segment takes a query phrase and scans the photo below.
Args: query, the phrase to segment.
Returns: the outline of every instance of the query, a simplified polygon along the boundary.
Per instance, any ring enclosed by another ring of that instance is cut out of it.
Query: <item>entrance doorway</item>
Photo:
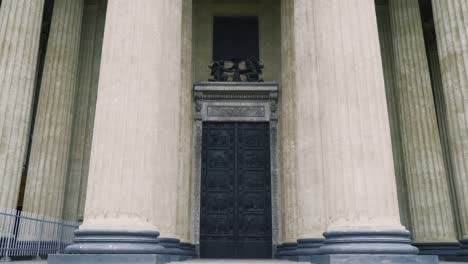
[[[258,122],[203,122],[201,186],[200,233],[200,257],[205,258],[272,258],[272,230],[270,148],[270,136],[269,123]]]

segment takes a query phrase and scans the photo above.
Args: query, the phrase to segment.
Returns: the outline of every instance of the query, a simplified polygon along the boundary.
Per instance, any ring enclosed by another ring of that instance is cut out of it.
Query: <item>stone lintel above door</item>
[[[277,120],[278,86],[277,82],[260,82],[256,83],[236,82],[202,82],[194,84],[193,90],[194,94],[195,120],[210,121],[235,121],[268,122],[273,120]]]

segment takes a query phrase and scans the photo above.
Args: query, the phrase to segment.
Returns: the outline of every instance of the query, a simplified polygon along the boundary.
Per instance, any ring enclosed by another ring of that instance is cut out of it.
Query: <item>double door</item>
[[[201,206],[200,254],[202,258],[271,258],[272,237],[271,224],[271,191],[269,123],[206,122],[203,126],[202,155]]]

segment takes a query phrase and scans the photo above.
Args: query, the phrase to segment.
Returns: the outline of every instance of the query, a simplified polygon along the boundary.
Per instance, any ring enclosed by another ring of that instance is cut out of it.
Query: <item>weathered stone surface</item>
[[[80,43],[80,50],[78,75],[74,106],[74,112],[70,152],[70,156],[65,193],[63,215],[64,220],[78,221],[78,211],[80,196],[81,183],[87,183],[81,179],[86,176],[88,167],[85,166],[90,154],[90,150],[86,144],[87,139],[92,136],[92,129],[87,126],[94,123],[87,120],[95,117],[91,115],[92,109],[96,107],[90,99],[97,91],[97,86],[93,85],[92,80],[94,55],[95,51],[97,25],[98,5],[93,5],[85,5],[83,12],[83,18],[82,31]]]
[[[447,174],[445,168],[437,121],[437,119],[425,46],[419,5],[417,0],[391,0],[389,4],[390,15],[392,26],[396,82],[396,97],[398,101],[401,135],[407,181],[413,240],[418,243],[437,242],[456,242],[456,231],[449,191]]]
[[[28,133],[30,128],[37,62],[44,0],[33,1],[27,0],[3,0],[0,12],[0,208],[12,208],[16,209],[20,185],[22,170],[25,160],[28,138]]]
[[[397,198],[391,142],[381,58],[377,28],[374,1],[359,1],[319,0],[313,2],[313,16],[308,20],[313,24],[316,49],[315,55],[317,64],[316,73],[317,79],[316,84],[317,94],[320,99],[320,130],[322,137],[322,154],[328,214],[328,231],[341,231],[350,230],[357,231],[374,230],[378,233],[385,230],[406,230],[401,226]]]
[[[314,16],[314,2],[306,0],[282,2],[282,33],[285,37],[282,42],[282,58],[283,64],[281,105],[282,103],[281,134],[283,171],[282,169],[284,202],[283,229],[284,241],[293,241],[304,238],[321,238],[326,226],[327,217],[325,208],[324,183],[324,173],[322,167],[322,137],[320,129],[320,99],[318,95],[316,53],[314,24],[309,22]]]
[[[38,107],[31,149],[31,154],[24,200],[23,210],[38,214],[56,218],[62,218],[63,203],[68,162],[72,123],[75,88],[78,71],[78,62],[83,4],[83,0],[55,0],[43,75],[41,84]]]
[[[394,264],[405,264],[409,263],[418,264],[435,264],[439,263],[437,256],[408,256],[386,255],[340,255],[336,256],[332,255],[326,255],[324,256],[314,256],[310,258],[311,263],[316,264],[375,264],[379,263]]]
[[[294,40],[293,42],[294,33],[293,29],[294,25],[294,5],[293,1],[281,1],[281,15],[282,19],[281,26],[281,31],[283,38],[281,45],[281,56],[282,62],[281,84],[282,94],[280,98],[281,114],[279,121],[279,134],[281,139],[280,156],[280,167],[281,201],[281,223],[280,221],[281,230],[280,243],[290,242],[288,243],[296,242],[297,238],[297,231],[298,217],[296,192],[295,192],[297,177],[296,150],[297,146],[295,135],[295,124],[296,120],[295,116],[294,91],[296,86],[294,84],[295,79],[293,73],[295,69],[293,64],[294,58]]]
[[[143,0],[134,2],[119,0],[108,3],[95,122],[84,223],[79,230],[160,230],[163,237],[176,237],[176,214],[177,190],[179,124],[178,120],[180,108],[181,64],[182,0],[165,0],[161,1]],[[133,30],[136,24],[139,30]]]
[[[403,155],[398,107],[397,100],[397,91],[395,81],[395,76],[393,52],[391,24],[387,5],[377,5],[377,18],[382,59],[385,85],[388,111],[390,124],[392,144],[392,149],[395,172],[400,212],[400,218],[403,225],[411,231],[411,224],[409,210],[409,205]]]
[[[78,219],[82,221],[84,217],[85,199],[86,199],[87,185],[89,170],[92,140],[92,136],[94,128],[94,123],[96,108],[97,94],[97,90],[99,82],[101,59],[103,43],[105,22],[106,18],[107,4],[108,0],[98,0],[99,5],[97,23],[96,36],[95,40],[94,61],[93,59],[92,87],[89,101],[90,109],[89,109],[86,127],[87,127],[85,146],[87,156],[84,160],[83,167],[86,172],[81,178],[80,189],[80,194],[78,210]]]
[[[182,18],[181,69],[180,101],[179,99],[180,109],[178,118],[180,125],[178,153],[178,179],[177,188],[179,191],[177,198],[177,225],[176,223],[177,236],[183,241],[193,241],[191,235],[191,226],[192,220],[191,215],[191,203],[192,169],[193,128],[192,87],[193,82],[192,77],[192,1],[182,1]]]
[[[51,255],[48,260],[47,264],[92,264],[96,263],[105,264],[125,264],[129,263],[142,264],[163,264],[171,262],[171,257],[167,255],[145,254],[114,254],[112,255],[90,254],[88,255]]]
[[[468,51],[467,47],[468,39],[468,21],[465,19],[468,8],[468,2],[461,0],[432,0],[439,57],[440,61],[440,71],[442,76],[444,93],[447,107],[446,112],[448,128],[449,149],[453,167],[453,176],[458,204],[459,217],[463,238],[468,238],[468,138]]]

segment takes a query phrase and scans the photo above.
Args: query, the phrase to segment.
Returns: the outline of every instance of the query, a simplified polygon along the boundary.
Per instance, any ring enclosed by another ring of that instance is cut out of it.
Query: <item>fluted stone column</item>
[[[35,79],[38,57],[39,44],[44,0],[33,1],[27,0],[4,0],[0,12],[0,209],[16,209],[23,166],[24,165],[28,140],[28,133],[31,121],[31,111],[33,100]]]
[[[72,123],[74,98],[78,65],[79,42],[80,38],[83,4],[83,0],[56,0],[54,4],[51,26],[46,55],[43,75],[41,84],[38,107],[31,149],[31,154],[24,200],[23,210],[48,217],[62,218],[63,201],[67,170]]]
[[[397,92],[395,81],[395,75],[393,53],[391,25],[388,8],[388,5],[379,5],[377,8],[377,19],[379,32],[379,36],[382,58],[385,86],[388,112],[389,118],[392,143],[392,149],[398,196],[400,217],[402,224],[409,230],[411,230],[411,222],[409,210],[409,204],[407,186],[405,174],[405,168],[402,145],[400,124],[399,119]]]
[[[293,1],[281,1],[281,31],[283,40],[281,44],[282,70],[282,74],[281,78],[282,84],[282,95],[280,98],[281,118],[279,118],[280,147],[281,151],[280,165],[281,185],[281,236],[280,240],[282,244],[284,254],[288,250],[296,248],[297,238],[297,230],[298,222],[296,189],[297,169],[296,149],[297,145],[295,135],[295,124],[296,120],[294,114],[295,110],[294,97],[294,92],[295,88],[293,71],[294,71],[293,59],[294,53],[293,49],[294,41],[293,43],[294,14],[293,16],[294,5]]]
[[[88,177],[90,161],[91,149],[95,115],[96,109],[97,93],[99,81],[101,60],[102,51],[107,7],[107,0],[98,0],[99,4],[96,25],[96,33],[93,56],[91,83],[92,87],[89,99],[89,108],[86,126],[87,128],[85,146],[85,156],[83,159],[83,171],[87,173],[82,174],[80,185],[80,192],[78,210],[78,219],[82,221],[84,217],[84,212],[87,188]]]
[[[291,233],[285,233],[286,237],[292,236],[293,241],[297,240],[297,249],[291,254],[300,255],[310,255],[318,253],[318,248],[322,245],[323,239],[322,234],[326,226],[326,215],[324,195],[324,182],[322,166],[321,149],[320,113],[319,109],[320,103],[317,86],[317,78],[314,61],[316,56],[313,24],[307,21],[313,17],[313,1],[308,0],[282,1],[282,34],[287,37],[283,38],[282,47],[283,72],[282,79],[282,110],[283,134],[282,134],[284,157],[283,161],[285,182],[289,185],[285,191],[288,199],[295,204],[287,204],[285,210],[295,209],[297,216],[286,213],[284,220],[285,228],[296,229]],[[292,218],[296,222],[291,222],[287,218]],[[290,166],[284,166],[287,161]]]
[[[177,239],[176,221],[177,190],[179,124],[178,119],[180,110],[182,11],[182,0],[142,0],[138,1],[116,0],[108,3],[95,122],[89,174],[84,223],[76,233],[77,239],[75,244],[68,248],[68,252],[88,254],[83,256],[68,256],[71,263],[78,258],[87,258],[88,262],[117,257],[105,254],[128,253],[157,254],[157,253],[176,254],[179,248],[166,249],[156,243],[160,231],[161,237]],[[166,240],[169,245],[174,241]],[[97,244],[95,238],[101,238]],[[99,256],[89,254],[104,254]]]
[[[181,65],[182,67],[181,71],[180,100],[181,108],[178,119],[180,123],[179,147],[178,186],[179,194],[177,198],[177,235],[182,241],[187,242],[191,241],[190,232],[192,228],[191,213],[191,194],[192,158],[192,129],[193,125],[192,108],[192,21],[192,1],[182,1],[183,6],[182,21]]]
[[[430,45],[428,49],[428,58],[432,81],[435,105],[438,118],[439,133],[444,154],[444,159],[446,171],[449,180],[448,181],[450,191],[450,195],[452,203],[452,208],[454,212],[455,222],[455,226],[459,234],[460,227],[458,213],[458,200],[456,196],[456,191],[453,175],[453,167],[448,137],[447,112],[446,102],[443,90],[443,83],[440,68],[440,64],[436,45]]]
[[[462,239],[465,250],[464,254],[468,254],[468,141],[468,30],[468,22],[466,19],[466,13],[468,9],[468,2],[463,0],[432,0],[433,10],[441,72],[446,103],[449,145],[453,168],[453,178],[455,183],[456,195],[458,203],[458,209],[460,220]]]
[[[427,256],[416,256],[417,249],[410,245],[409,232],[401,225],[398,204],[384,82],[375,11],[374,0],[356,0],[352,1],[332,0],[312,0],[312,14],[306,21],[311,23],[315,40],[315,60],[309,63],[315,64],[312,74],[317,77],[315,88],[320,99],[319,103],[322,165],[325,182],[327,213],[327,230],[324,234],[326,243],[320,249],[321,256],[313,256],[313,260],[320,260],[324,263],[342,263],[346,261],[356,263],[413,263],[417,261],[436,262],[438,258]]]
[[[80,45],[79,68],[76,93],[75,92],[74,113],[69,165],[67,175],[66,189],[64,202],[63,219],[74,221],[78,220],[81,185],[83,177],[87,177],[88,172],[86,164],[90,154],[90,150],[86,144],[87,139],[92,136],[92,130],[88,126],[89,123],[88,118],[95,118],[90,115],[91,109],[95,107],[90,100],[96,92],[97,88],[92,81],[94,56],[95,50],[97,25],[98,5],[95,3],[90,5],[84,5],[82,31]]]
[[[446,173],[438,128],[437,120],[424,39],[418,0],[393,0],[389,2],[389,7],[392,26],[397,92],[396,97],[398,101],[403,150],[408,188],[413,240],[420,249],[420,253],[427,254],[455,254],[458,247],[455,224],[449,190],[448,178]]]
[[[317,38],[317,64],[322,67],[317,67],[319,93],[321,100],[320,106],[324,172],[327,180],[326,187],[328,192],[329,218],[328,235],[342,231],[367,231],[374,230],[377,234],[384,231],[393,230],[405,233],[405,229],[401,226],[399,217],[392,157],[389,125],[385,97],[385,92],[376,21],[373,1],[367,0],[363,1],[317,0],[314,6],[314,19]]]

